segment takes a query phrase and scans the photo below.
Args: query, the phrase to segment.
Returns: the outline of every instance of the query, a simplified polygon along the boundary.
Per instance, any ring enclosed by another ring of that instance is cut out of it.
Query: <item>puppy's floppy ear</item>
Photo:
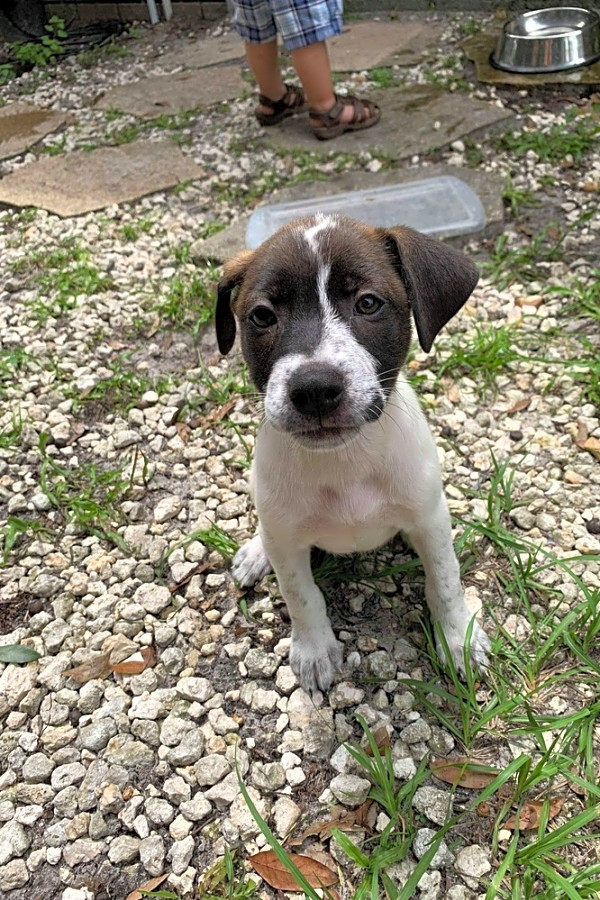
[[[438,240],[407,227],[398,227],[382,231],[386,247],[404,284],[415,321],[419,341],[424,351],[429,352],[436,336],[442,328],[462,307],[476,286],[479,277],[476,267],[467,256]]]
[[[231,296],[233,291],[241,285],[254,254],[252,251],[243,251],[225,264],[222,277],[217,286],[216,325],[217,342],[220,352],[225,356],[231,349],[235,340],[236,328],[236,322],[231,307]]]

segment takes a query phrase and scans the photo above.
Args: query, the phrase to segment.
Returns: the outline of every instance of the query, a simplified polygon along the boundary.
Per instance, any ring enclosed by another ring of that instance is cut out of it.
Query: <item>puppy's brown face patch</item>
[[[240,286],[231,308],[239,320],[243,352],[254,382],[264,396],[266,417],[276,428],[306,437],[307,442],[346,436],[380,415],[409,348],[411,328],[410,315],[412,306],[423,345],[430,343],[439,329],[467,297],[474,284],[471,264],[457,252],[409,229],[378,230],[347,218],[318,215],[287,225],[255,251],[228,263],[219,292],[216,321],[220,344],[225,353],[233,342],[235,323],[228,304],[233,287]],[[467,292],[461,280],[473,282]]]

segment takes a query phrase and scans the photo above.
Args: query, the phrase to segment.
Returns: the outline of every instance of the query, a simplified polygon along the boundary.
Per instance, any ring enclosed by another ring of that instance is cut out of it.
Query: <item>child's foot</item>
[[[309,109],[312,130],[315,136],[321,140],[331,139],[341,135],[346,132],[359,130],[372,127],[379,121],[381,114],[380,108],[374,102],[364,99],[360,99],[351,94],[342,96],[335,94],[335,104],[329,110],[321,111],[313,108]]]
[[[260,125],[267,127],[276,125],[288,117],[304,111],[306,107],[305,97],[302,89],[292,84],[286,84],[283,96],[279,100],[274,100],[263,94],[259,94],[259,105],[255,111],[255,115]]]

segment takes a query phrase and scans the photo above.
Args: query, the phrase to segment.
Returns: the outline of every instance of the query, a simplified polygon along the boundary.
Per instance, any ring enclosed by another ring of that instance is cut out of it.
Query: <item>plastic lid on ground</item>
[[[246,246],[250,249],[256,248],[283,225],[298,218],[316,213],[347,215],[371,225],[380,227],[409,226],[427,234],[441,238],[473,233],[482,230],[485,224],[485,212],[479,197],[469,186],[456,177],[443,175],[426,179],[278,204],[266,205],[255,209],[249,220],[246,233]]]

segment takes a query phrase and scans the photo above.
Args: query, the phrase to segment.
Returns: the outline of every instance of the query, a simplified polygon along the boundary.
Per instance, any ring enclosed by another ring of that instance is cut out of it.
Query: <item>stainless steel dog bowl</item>
[[[498,68],[512,72],[528,74],[567,70],[589,64],[600,57],[600,15],[595,11],[572,7],[553,7],[523,13],[506,23],[496,47],[491,56],[491,62]]]

